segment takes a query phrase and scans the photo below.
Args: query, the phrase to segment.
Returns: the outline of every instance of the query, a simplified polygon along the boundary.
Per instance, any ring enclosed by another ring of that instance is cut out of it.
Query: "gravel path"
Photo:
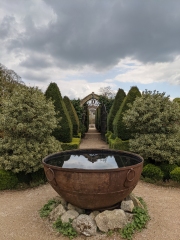
[[[50,199],[58,195],[48,184],[32,189],[13,191],[0,191],[0,240],[55,240],[59,239],[63,240],[67,240],[68,238],[60,236],[53,231],[39,216],[38,210]],[[180,189],[178,188],[166,187],[168,188],[153,185],[139,181],[139,182],[134,191],[137,196],[142,196],[148,206],[149,212],[151,219],[146,229],[139,233],[135,234],[133,240],[166,240],[164,239],[173,240],[180,240]],[[94,132],[93,135],[88,134],[89,142],[86,137],[81,144],[81,148],[95,147],[108,148],[108,146],[100,140],[98,134]],[[121,240],[120,236],[116,235],[108,237],[105,235],[87,238],[90,240],[103,239]],[[79,240],[86,239],[86,238],[82,236],[75,239]],[[91,143],[93,137],[93,144]]]

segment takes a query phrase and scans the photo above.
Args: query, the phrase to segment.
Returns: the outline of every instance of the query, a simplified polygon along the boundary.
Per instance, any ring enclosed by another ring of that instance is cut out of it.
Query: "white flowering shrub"
[[[46,99],[44,95],[41,91],[36,88],[32,87],[21,86],[17,86],[13,92],[10,98],[5,98],[2,102],[0,114],[0,129],[2,129],[4,134],[3,138],[0,138],[0,169],[10,170],[16,173],[23,171],[27,173],[36,171],[42,167],[41,160],[47,155],[51,153],[60,151],[61,147],[59,141],[55,140],[55,138],[51,136],[51,134],[54,128],[57,127],[57,120],[55,116],[54,106],[52,102]]]
[[[165,96],[165,93],[153,92],[147,90],[142,93],[142,97],[136,99],[131,107],[125,114],[123,120],[126,125],[130,130],[132,134],[133,138],[129,140],[130,150],[131,151],[138,153],[146,159],[150,158],[156,161],[167,161],[170,163],[180,162],[180,127],[179,123],[180,117],[180,108],[178,104],[170,100],[169,96]]]

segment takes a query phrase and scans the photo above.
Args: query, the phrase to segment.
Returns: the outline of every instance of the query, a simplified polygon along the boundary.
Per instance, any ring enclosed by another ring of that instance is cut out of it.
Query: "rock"
[[[112,211],[106,210],[103,212],[99,214],[95,217],[95,219],[97,226],[100,230],[104,232],[108,232],[108,230],[111,230],[119,228],[121,229],[122,228],[126,225],[127,221],[127,217],[122,209],[116,209]]]
[[[61,217],[62,222],[64,223],[65,222],[69,222],[69,219],[73,219],[72,220],[79,216],[79,213],[77,211],[73,210],[68,210],[68,211],[64,213]]]
[[[121,202],[121,209],[128,212],[132,212],[134,207],[134,204],[132,200],[125,200]]]
[[[86,236],[91,236],[96,235],[96,233],[97,227],[95,222],[92,218],[87,215],[83,214],[79,215],[75,220],[74,218],[72,225],[73,227],[77,232]]]
[[[139,207],[143,209],[144,209],[144,207],[141,203],[137,197],[135,197],[135,195],[131,193],[129,196],[129,197],[133,202],[135,207]]]
[[[77,207],[69,203],[68,204],[67,209],[70,210],[74,210],[78,212],[79,214],[83,214],[85,211],[85,210]]]
[[[94,220],[96,216],[101,212],[98,211],[94,211],[90,213],[89,216]]]
[[[126,218],[127,216],[127,221],[130,222],[131,222],[133,218],[133,214],[131,213],[129,213],[125,212]]]
[[[60,203],[66,208],[67,204],[67,203],[64,198],[60,197],[62,196],[57,196],[53,199],[56,201]]]
[[[52,221],[56,221],[58,218],[59,217],[65,213],[66,211],[63,205],[61,204],[60,203],[57,207],[52,210],[49,216],[49,219]]]

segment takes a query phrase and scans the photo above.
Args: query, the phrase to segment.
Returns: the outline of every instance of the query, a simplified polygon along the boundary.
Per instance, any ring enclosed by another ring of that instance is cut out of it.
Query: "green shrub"
[[[0,173],[0,190],[10,189],[14,189],[12,188],[16,187],[17,183],[18,183],[18,179],[15,173],[14,173],[10,171],[2,170],[1,168]]]
[[[127,95],[124,99],[122,104],[121,105],[121,106],[116,114],[116,115],[113,122],[113,131],[116,136],[123,140],[129,140],[131,136],[131,132],[129,130],[126,126],[126,125],[123,121],[123,117],[125,112],[130,108],[129,104],[132,104],[135,100],[137,97],[141,97],[141,94],[138,88],[136,87],[131,87],[131,88]]]
[[[85,132],[88,132],[89,126],[89,112],[88,105],[86,104],[84,104],[84,108],[85,118],[84,124],[85,128]]]
[[[126,151],[130,150],[129,149],[129,140],[123,141],[119,138],[116,138],[113,145],[113,149],[121,150]]]
[[[139,154],[145,159],[150,158],[157,162],[162,162],[166,161],[171,164],[180,162],[180,129],[179,125],[180,113],[180,106],[176,102],[172,102],[169,96],[165,96],[165,93],[160,93],[156,91],[151,92],[146,90],[142,93],[142,97],[135,100],[129,110],[124,113],[123,121],[129,129],[133,137],[130,140],[130,151],[135,152]]]
[[[71,122],[69,114],[64,103],[59,89],[56,83],[50,83],[45,93],[46,98],[52,100],[55,108],[56,114],[58,119],[61,118],[60,124],[58,126],[53,132],[53,136],[58,140],[61,142],[71,142],[72,140],[72,122]]]
[[[73,138],[71,143],[62,143],[61,146],[64,152],[66,150],[78,149],[80,144],[81,140],[80,138]]]
[[[173,171],[170,172],[170,176],[172,180],[180,183],[180,167],[175,168]]]
[[[55,116],[54,106],[52,102],[46,99],[43,93],[37,88],[22,86],[17,86],[11,95],[11,97],[3,100],[2,108],[0,114],[0,129],[2,129],[4,133],[4,138],[0,139],[0,168],[6,170],[10,170],[16,173],[23,171],[27,173],[34,172],[41,168],[42,166],[41,160],[47,155],[61,150],[60,142],[56,140],[52,135],[51,137],[52,132],[57,126],[57,120]]]
[[[143,177],[147,178],[151,178],[152,180],[156,180],[158,181],[163,179],[163,173],[160,168],[161,167],[156,166],[152,164],[147,164],[143,169],[142,173]]]
[[[164,177],[163,179],[165,180],[169,180],[171,177],[170,176],[170,172],[174,170],[174,169],[178,167],[176,164],[162,163],[160,166],[161,169],[163,173]]]
[[[74,136],[78,135],[79,131],[79,120],[75,109],[70,100],[66,95],[63,99],[63,100],[65,104],[71,120],[73,128],[73,136]]]
[[[109,143],[109,139],[108,141],[110,135],[113,133],[111,131],[107,131],[107,133],[105,135],[106,143]]]
[[[118,89],[118,91],[116,95],[112,106],[108,115],[107,122],[107,130],[113,132],[113,121],[123,101],[126,96],[126,95],[123,89]]]

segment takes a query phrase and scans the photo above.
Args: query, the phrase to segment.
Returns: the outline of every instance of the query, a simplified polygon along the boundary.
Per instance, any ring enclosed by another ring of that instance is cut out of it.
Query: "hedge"
[[[152,164],[148,164],[143,168],[142,175],[142,176],[146,178],[150,178],[152,180],[156,180],[158,181],[163,179],[164,175],[161,169],[159,169],[161,168],[157,166]]]
[[[180,183],[180,167],[175,168],[173,171],[170,172],[170,176],[172,180]]]
[[[78,149],[81,141],[81,138],[73,138],[71,143],[62,143],[61,146],[63,150],[64,151],[69,150]]]
[[[58,140],[65,143],[73,141],[72,140],[72,123],[68,112],[64,103],[59,89],[56,83],[50,83],[45,93],[45,95],[47,99],[51,98],[54,104],[58,119],[60,116],[61,120],[59,126],[56,130],[53,131],[53,136]]]
[[[126,95],[123,89],[119,89],[116,95],[112,106],[108,115],[107,122],[107,130],[113,132],[113,122],[117,112],[118,112],[119,109],[123,101],[126,96]]]
[[[141,94],[138,88],[136,87],[131,87],[131,88],[126,97],[124,98],[123,103],[122,103],[120,108],[117,113],[113,122],[113,131],[116,136],[123,140],[129,140],[131,136],[130,132],[126,127],[122,120],[123,120],[123,115],[125,111],[129,109],[129,103],[131,103],[132,104],[136,98],[141,96]]]
[[[71,120],[73,128],[73,136],[74,136],[78,135],[79,131],[79,120],[75,109],[70,100],[66,95],[63,99],[63,100],[65,104]]]
[[[15,173],[1,169],[0,172],[0,190],[11,189],[13,189],[18,183],[18,179]]]

